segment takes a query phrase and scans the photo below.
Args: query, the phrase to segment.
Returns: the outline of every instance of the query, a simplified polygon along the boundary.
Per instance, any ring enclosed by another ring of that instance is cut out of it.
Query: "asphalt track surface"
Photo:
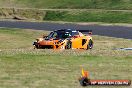
[[[45,30],[51,31],[59,29],[69,29],[84,30],[91,30],[93,31],[93,35],[97,35],[106,36],[119,38],[132,39],[132,27],[116,26],[107,26],[91,25],[85,25],[71,24],[67,23],[63,24],[57,23],[41,22],[29,22],[13,21],[0,21],[0,27],[18,28],[27,29]]]

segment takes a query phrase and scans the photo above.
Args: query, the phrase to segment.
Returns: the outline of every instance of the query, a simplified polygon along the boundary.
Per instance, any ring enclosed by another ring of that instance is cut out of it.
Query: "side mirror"
[[[92,35],[92,30],[89,30],[88,34],[91,35]]]
[[[92,32],[88,32],[88,34],[92,35]]]

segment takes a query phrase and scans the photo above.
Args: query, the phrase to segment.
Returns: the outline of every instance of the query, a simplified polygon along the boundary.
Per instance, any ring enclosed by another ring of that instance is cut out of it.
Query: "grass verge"
[[[51,0],[21,0],[23,1],[19,0],[0,0],[0,6],[3,7],[17,7],[28,8],[26,7],[35,8],[54,8],[52,9],[56,8],[61,9],[59,8],[63,8],[78,9],[76,8],[81,9],[130,9],[131,11],[132,7],[132,1],[130,0],[53,0],[55,1]]]
[[[64,9],[58,10],[60,9],[56,10],[46,10],[46,9],[44,10],[40,9],[42,10],[36,9],[24,9],[8,8],[0,8],[0,18],[3,19],[7,19],[24,20],[28,20],[35,21],[33,20],[40,21],[59,21],[76,22],[96,22],[113,23],[132,23],[132,14],[131,16],[132,12],[130,11],[123,11],[101,10],[80,10],[82,9],[78,10],[62,10]]]
[[[81,88],[78,81],[78,77],[80,76],[81,72],[81,66],[82,66],[91,73],[90,74],[91,79],[128,79],[132,80],[132,67],[131,63],[132,59],[132,54],[131,56],[132,51],[124,51],[112,50],[113,48],[122,47],[132,47],[132,40],[114,38],[97,36],[93,36],[94,42],[94,46],[93,50],[87,50],[89,51],[83,50],[36,50],[32,49],[32,42],[35,38],[41,36],[39,35],[45,34],[45,35],[49,32],[43,31],[33,30],[25,29],[27,30],[15,29],[11,29],[3,28],[1,29],[0,30],[0,41],[2,41],[0,44],[0,87],[5,88],[44,88],[42,87],[49,88],[53,88],[51,87],[58,88]],[[119,87],[122,88],[131,88],[132,86],[128,87],[122,86]],[[115,86],[110,86],[108,87],[104,87],[107,88],[115,88]],[[89,88],[99,88],[101,87],[95,86]]]
[[[112,23],[132,23],[132,15],[131,17],[132,12],[115,11],[105,11],[101,10],[103,11],[48,11],[45,17],[44,16],[44,20],[53,21],[61,21],[76,22],[97,22]]]

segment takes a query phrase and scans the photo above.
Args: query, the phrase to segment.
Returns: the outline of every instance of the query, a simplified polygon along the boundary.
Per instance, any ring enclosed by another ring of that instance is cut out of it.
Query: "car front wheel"
[[[68,41],[65,47],[65,49],[71,49],[72,47],[72,42],[70,41]]]

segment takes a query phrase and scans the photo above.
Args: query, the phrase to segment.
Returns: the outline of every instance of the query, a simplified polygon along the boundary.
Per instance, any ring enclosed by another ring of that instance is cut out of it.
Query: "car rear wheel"
[[[93,42],[90,38],[88,45],[87,44],[87,49],[92,49],[93,47]]]

